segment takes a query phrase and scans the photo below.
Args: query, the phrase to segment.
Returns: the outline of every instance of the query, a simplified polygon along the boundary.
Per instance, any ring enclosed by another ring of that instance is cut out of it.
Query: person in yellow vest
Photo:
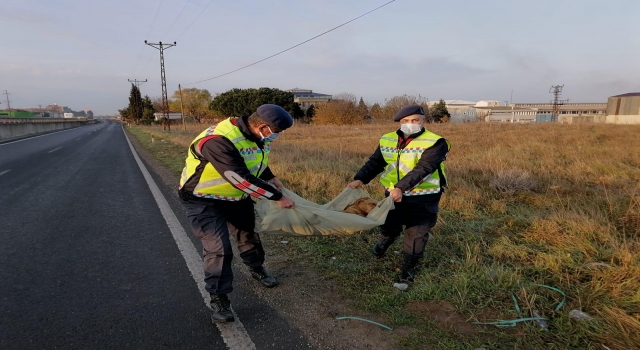
[[[236,118],[230,118],[208,128],[195,138],[189,148],[180,181],[179,195],[183,202],[194,233],[202,241],[205,288],[211,295],[212,322],[233,322],[234,318],[227,295],[233,290],[233,275],[231,265],[233,254],[229,237],[230,233],[234,236],[243,263],[249,267],[252,277],[266,287],[274,287],[279,283],[263,266],[265,254],[259,235],[254,231],[255,215],[252,198],[274,200],[281,208],[294,208],[294,201],[281,193],[282,183],[271,171],[268,165],[271,144],[281,132],[292,126],[294,118],[278,105],[266,104],[260,106],[252,115]]]
[[[444,162],[451,147],[447,140],[423,128],[425,113],[423,107],[416,105],[403,106],[392,119],[400,124],[399,130],[383,135],[376,150],[366,163],[358,172],[348,187],[357,188],[368,183],[381,173],[380,182],[385,189],[385,195],[393,197],[395,209],[390,211],[384,224],[380,227],[381,237],[372,249],[372,254],[381,259],[405,227],[402,264],[397,278],[398,282],[413,282],[417,265],[422,256],[432,227],[436,225],[439,202],[442,194],[447,185]]]

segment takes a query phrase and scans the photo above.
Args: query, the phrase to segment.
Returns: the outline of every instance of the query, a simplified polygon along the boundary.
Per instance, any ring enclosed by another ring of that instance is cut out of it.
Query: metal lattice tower
[[[148,81],[147,80],[146,78],[144,81],[143,81],[135,79],[134,80],[128,79],[129,82],[134,83],[138,89],[140,85]]]
[[[170,125],[168,111],[169,111],[167,94],[165,73],[164,60],[164,50],[177,45],[176,41],[172,44],[163,44],[162,42],[156,43],[148,43],[145,39],[145,44],[153,47],[159,50],[160,52],[161,79],[162,91],[163,118],[164,117],[163,129],[170,130]]]
[[[7,105],[7,110],[9,111],[11,110],[10,103],[9,95],[11,94],[6,90],[5,89],[3,93],[6,97]]]
[[[554,95],[554,99],[551,101],[552,107],[552,112],[551,121],[556,123],[558,119],[558,115],[560,111],[560,106],[567,102],[569,100],[561,100],[560,97],[562,93],[562,90],[564,85],[555,85],[557,86],[552,86],[549,91],[551,93]]]

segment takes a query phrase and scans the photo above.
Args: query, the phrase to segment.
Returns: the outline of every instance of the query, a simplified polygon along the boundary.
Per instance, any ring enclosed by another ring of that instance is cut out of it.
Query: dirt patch
[[[357,311],[349,306],[350,302],[346,300],[333,290],[331,281],[321,276],[317,271],[301,262],[295,261],[283,255],[268,255],[266,265],[277,277],[281,283],[278,287],[270,291],[262,293],[261,297],[269,304],[279,310],[281,314],[308,337],[312,344],[321,349],[396,349],[396,338],[407,333],[402,329],[395,329],[391,331],[369,323],[357,320],[335,320],[340,316],[356,316],[385,324],[385,320],[378,315],[368,314],[362,311]]]
[[[467,320],[467,318],[455,311],[454,307],[449,303],[441,301],[440,302],[418,301],[410,301],[407,305],[407,309],[411,312],[437,321],[441,328],[457,332],[458,333],[466,335],[476,335],[479,326],[471,324],[472,321]]]

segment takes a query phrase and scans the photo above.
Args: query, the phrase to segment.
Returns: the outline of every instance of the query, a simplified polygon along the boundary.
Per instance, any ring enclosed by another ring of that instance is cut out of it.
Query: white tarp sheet
[[[365,217],[342,212],[348,205],[353,204],[357,199],[370,196],[364,189],[353,189],[347,188],[330,202],[324,205],[320,205],[306,200],[287,189],[282,190],[283,194],[291,198],[295,203],[295,209],[282,209],[274,201],[260,200],[255,204],[256,218],[256,231],[263,234],[273,234],[293,236],[332,235],[346,235],[373,228],[382,225],[386,219],[388,212],[394,208],[393,200],[389,197],[379,202],[375,208]]]

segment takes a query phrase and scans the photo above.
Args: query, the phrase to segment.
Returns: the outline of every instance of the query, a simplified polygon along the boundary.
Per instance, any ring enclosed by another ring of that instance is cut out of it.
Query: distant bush
[[[346,100],[334,100],[330,102],[318,105],[315,111],[315,115],[313,118],[313,122],[317,124],[333,124],[337,125],[356,124],[363,123],[365,117],[353,102]]]

